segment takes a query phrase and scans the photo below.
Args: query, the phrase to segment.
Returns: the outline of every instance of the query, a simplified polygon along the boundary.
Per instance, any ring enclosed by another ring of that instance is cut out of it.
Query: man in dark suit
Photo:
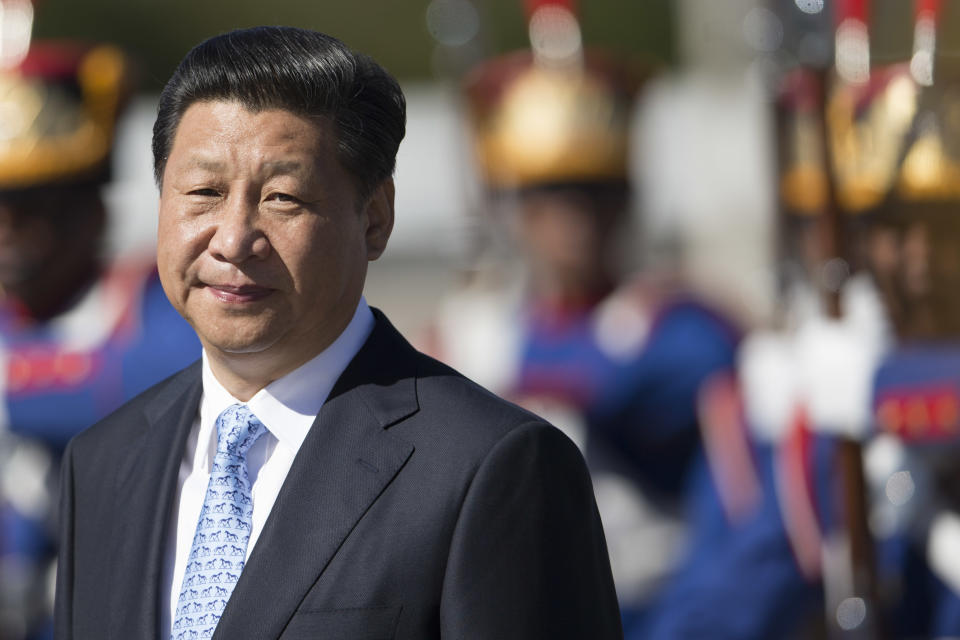
[[[361,296],[367,263],[383,252],[393,224],[393,167],[405,120],[403,96],[394,80],[375,63],[319,33],[275,26],[234,32],[205,41],[188,54],[161,95],[153,142],[157,180],[161,189],[158,260],[164,291],[201,338],[204,359],[148,391],[72,441],[63,468],[62,544],[57,585],[57,638],[251,638],[612,638],[622,636],[605,544],[584,462],[573,444],[553,428],[414,350]]]

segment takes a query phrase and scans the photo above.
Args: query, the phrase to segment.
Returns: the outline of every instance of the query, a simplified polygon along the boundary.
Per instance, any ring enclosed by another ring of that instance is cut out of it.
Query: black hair
[[[255,112],[270,109],[283,109],[310,118],[326,118],[336,129],[339,161],[355,177],[360,198],[365,200],[381,182],[392,175],[398,147],[405,133],[405,99],[397,81],[370,57],[354,52],[336,38],[317,32],[298,28],[261,26],[229,32],[206,40],[192,49],[181,62],[161,93],[152,141],[155,178],[159,186],[181,117],[191,104],[201,101],[236,101]]]

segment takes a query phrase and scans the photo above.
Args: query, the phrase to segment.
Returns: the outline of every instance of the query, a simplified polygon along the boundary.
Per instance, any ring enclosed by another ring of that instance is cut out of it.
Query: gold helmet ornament
[[[629,131],[634,97],[644,74],[611,55],[583,51],[577,21],[570,9],[559,4],[541,3],[530,19],[531,49],[493,59],[479,65],[465,79],[465,90],[471,121],[476,162],[487,185],[494,189],[514,189],[543,184],[582,182],[626,181],[628,174]]]
[[[903,147],[917,112],[919,87],[909,69],[909,65],[905,64],[873,70],[868,82],[860,84],[838,83],[834,88],[827,110],[827,121],[830,138],[830,148],[839,206],[846,212],[856,214],[870,210],[879,205],[895,184]]]
[[[903,202],[950,202],[960,204],[960,75],[950,78],[943,77],[935,86],[924,89],[920,98],[920,108],[903,159],[896,186],[898,199]]]
[[[532,55],[522,52],[486,63],[468,78],[467,93],[470,100],[476,158],[486,182],[493,188],[515,188],[544,183],[626,180],[628,172],[629,131],[632,100],[637,83],[619,74],[609,59],[593,58],[581,68],[552,68],[534,64]]]
[[[904,141],[909,132],[916,113],[919,87],[911,75],[907,64],[873,70],[866,82],[850,83],[835,76],[824,113],[819,112],[818,86],[812,77],[815,72],[801,70],[787,76],[780,97],[781,123],[781,155],[780,196],[786,210],[798,215],[818,215],[826,209],[828,195],[827,170],[832,171],[837,204],[847,214],[859,214],[879,205],[896,181]],[[822,126],[826,126],[826,139],[829,155],[823,152]],[[825,160],[833,166],[824,167]]]
[[[796,70],[784,78],[777,101],[778,141],[777,147],[780,157],[779,195],[785,210],[796,215],[815,215],[823,211],[828,197],[827,173],[824,164],[823,140],[820,130],[822,116],[818,111],[820,89],[812,73],[806,70]]]
[[[902,338],[910,340],[957,340],[960,336],[960,298],[955,294],[960,286],[960,74],[949,68],[949,60],[937,60],[937,75],[932,85],[920,88],[916,113],[902,144],[896,173],[886,197],[871,210],[871,262],[873,274],[896,332]]]
[[[109,172],[109,162],[117,117],[128,88],[128,66],[124,55],[115,47],[103,45],[93,46],[75,42],[33,41],[19,53],[0,51],[0,190],[28,188],[41,185],[105,179]],[[7,9],[0,15],[0,30],[9,29],[10,1],[0,2]]]

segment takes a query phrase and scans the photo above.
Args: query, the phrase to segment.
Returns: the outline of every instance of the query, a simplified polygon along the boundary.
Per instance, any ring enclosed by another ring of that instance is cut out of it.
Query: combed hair
[[[314,31],[290,27],[256,27],[234,31],[211,38],[194,47],[181,62],[161,93],[152,141],[155,178],[159,187],[180,120],[189,106],[200,101],[236,101],[255,112],[271,109],[283,109],[308,118],[326,118],[335,126],[339,161],[355,177],[360,198],[365,200],[381,182],[393,174],[397,150],[405,132],[405,100],[397,81],[370,57],[352,51],[336,38]]]

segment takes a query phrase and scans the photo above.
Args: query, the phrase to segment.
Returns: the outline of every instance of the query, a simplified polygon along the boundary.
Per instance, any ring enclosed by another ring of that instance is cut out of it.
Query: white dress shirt
[[[248,559],[256,543],[299,448],[336,381],[371,333],[375,318],[362,297],[351,322],[336,340],[321,353],[300,367],[262,389],[245,403],[233,397],[214,377],[204,351],[202,366],[203,393],[196,418],[190,432],[180,468],[177,492],[175,497],[176,515],[171,524],[165,558],[163,600],[161,608],[161,638],[168,638],[197,524],[204,500],[217,441],[215,422],[221,411],[234,404],[246,404],[268,430],[248,451],[247,460],[253,505],[252,528],[246,554]]]

